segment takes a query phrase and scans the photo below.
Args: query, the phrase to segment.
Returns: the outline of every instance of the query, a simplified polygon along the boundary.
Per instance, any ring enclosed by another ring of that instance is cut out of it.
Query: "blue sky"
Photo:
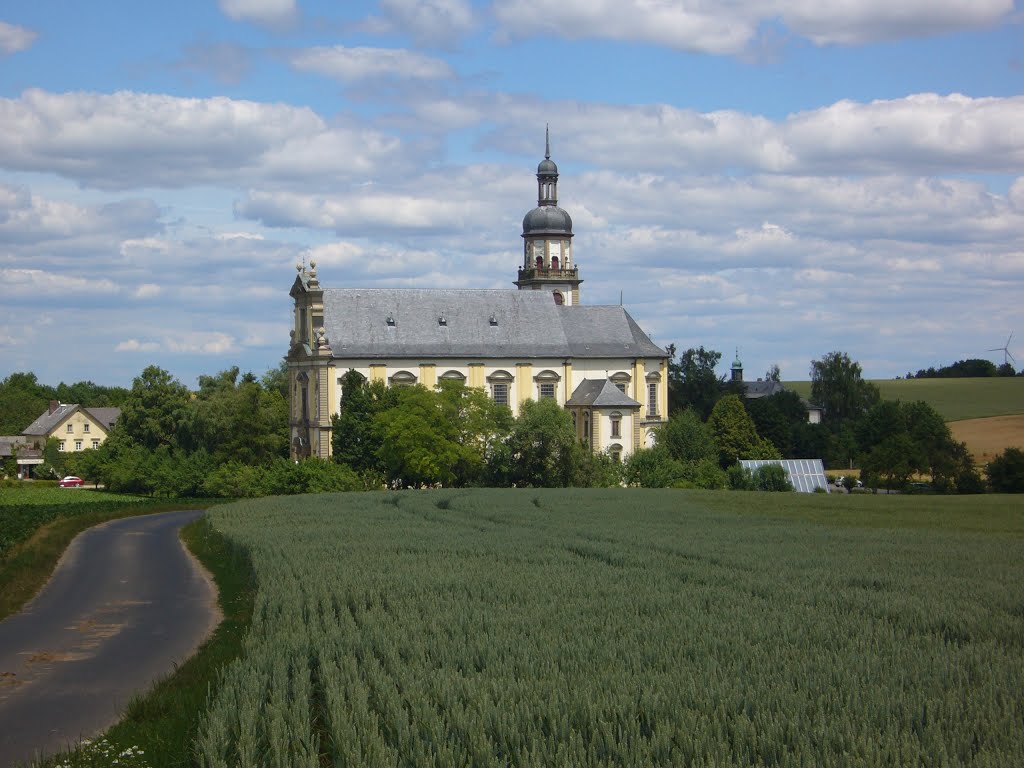
[[[214,0],[168,3],[0,3],[0,376],[32,369],[46,383],[83,380],[126,385],[148,364],[158,364],[186,383],[234,365],[262,374],[286,353],[290,308],[287,294],[297,261],[316,259],[321,283],[331,287],[511,287],[521,256],[521,219],[536,202],[535,168],[543,153],[544,125],[550,124],[562,206],[572,215],[584,303],[623,303],[658,343],[719,349],[724,374],[737,347],[750,377],[778,363],[785,378],[807,379],[810,361],[836,349],[846,351],[875,379],[976,356],[993,359],[1012,330],[1024,334],[1024,14],[1017,0],[729,0],[713,3],[659,0],[389,0],[343,3],[302,0]]]

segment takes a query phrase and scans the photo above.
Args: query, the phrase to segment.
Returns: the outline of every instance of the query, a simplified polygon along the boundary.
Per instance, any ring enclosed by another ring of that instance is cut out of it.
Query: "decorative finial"
[[[550,159],[550,143],[549,124],[546,124],[546,142],[545,159]]]

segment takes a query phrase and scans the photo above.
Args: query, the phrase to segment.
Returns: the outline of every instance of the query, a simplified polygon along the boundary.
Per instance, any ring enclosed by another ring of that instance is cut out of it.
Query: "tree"
[[[375,452],[391,482],[405,486],[414,486],[439,484],[452,485],[456,479],[455,468],[463,457],[462,446],[458,443],[455,425],[444,419],[438,394],[421,385],[397,388],[397,401],[395,406],[376,415],[372,423],[372,434],[377,447]]]
[[[459,459],[453,468],[455,475],[455,484],[462,486],[482,483],[486,477],[491,460],[499,454],[511,431],[514,420],[509,406],[496,403],[482,388],[468,388],[460,381],[442,381],[437,385],[441,419],[452,429],[454,439],[460,447]],[[594,473],[605,471],[592,463]]]
[[[765,377],[765,381],[781,382],[781,372],[778,364],[772,364],[766,372]]]
[[[375,416],[395,406],[399,388],[390,388],[382,381],[369,382],[356,370],[349,370],[342,378],[340,412],[332,418],[332,450],[334,461],[347,466],[359,474],[385,472],[376,452],[378,447],[377,438],[372,431]]]
[[[640,448],[632,453],[624,465],[624,482],[629,486],[634,486],[650,488],[660,488],[671,487],[684,477],[685,472],[681,464],[671,456],[667,448],[660,444],[652,448]]]
[[[993,490],[999,493],[1024,493],[1024,452],[1020,448],[1010,447],[990,461],[986,470],[988,480]]]
[[[133,380],[133,386],[122,407],[122,413],[114,429],[123,431],[129,438],[151,451],[162,445],[172,447],[187,446],[191,443],[189,406],[190,396],[189,390],[168,372],[152,364]]]
[[[756,489],[761,491],[776,492],[786,492],[794,490],[786,471],[780,464],[766,464],[757,468],[753,473],[753,482]]]
[[[831,425],[838,426],[847,420],[857,418],[881,399],[878,387],[862,379],[862,367],[845,353],[837,351],[826,355],[820,360],[814,360],[811,364],[811,400],[824,408],[824,420]]]
[[[207,451],[216,465],[231,460],[265,464],[276,458],[283,458],[288,456],[288,404],[276,387],[267,388],[251,373],[240,375],[238,367],[233,367],[213,376],[199,376],[199,390],[189,404],[189,450],[202,450]]]
[[[518,486],[549,487],[565,487],[571,484],[581,451],[585,450],[578,441],[569,413],[554,400],[546,398],[538,401],[528,400],[523,402],[508,441],[511,460],[509,475],[511,482]]]
[[[715,368],[721,358],[721,353],[711,350],[705,350],[702,346],[696,349],[690,348],[683,353],[678,363],[674,362],[675,348],[672,344],[668,349],[670,355],[669,366],[669,413],[685,407],[693,408],[700,416],[702,420],[707,418],[721,395],[725,379],[716,375]]]
[[[680,462],[697,462],[707,458],[718,459],[719,449],[710,430],[693,409],[676,410],[669,420],[655,432],[656,445],[664,447],[673,459]]]
[[[26,373],[14,372],[0,383],[0,434],[9,435],[18,435],[47,410],[49,401],[57,397],[53,389],[39,383],[35,374],[30,372]]]
[[[744,408],[739,396],[731,394],[723,397],[715,406],[708,420],[708,426],[719,448],[720,463],[723,468],[733,464],[741,458],[778,458],[778,454],[763,456],[764,453],[772,453],[762,443],[753,421]]]
[[[927,469],[927,457],[921,449],[906,432],[887,437],[871,449],[861,462],[861,470],[874,478],[878,478],[883,488],[896,489],[905,487],[909,481],[911,476]]]

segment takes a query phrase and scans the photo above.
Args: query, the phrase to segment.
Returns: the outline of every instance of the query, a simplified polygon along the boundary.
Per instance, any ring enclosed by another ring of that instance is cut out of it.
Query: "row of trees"
[[[121,406],[130,391],[126,388],[101,386],[89,381],[66,384],[62,382],[55,387],[40,383],[34,373],[14,372],[0,382],[0,435],[18,435],[38,417],[46,411],[50,401],[55,400],[62,402],[87,404],[93,407]]]
[[[1017,375],[1024,375],[1024,369],[1018,374],[1014,369],[1013,365],[1006,361],[998,366],[989,360],[972,358],[958,361],[950,365],[937,368],[933,367],[918,370],[915,374],[908,372],[905,378],[961,378],[984,377],[1011,377]]]

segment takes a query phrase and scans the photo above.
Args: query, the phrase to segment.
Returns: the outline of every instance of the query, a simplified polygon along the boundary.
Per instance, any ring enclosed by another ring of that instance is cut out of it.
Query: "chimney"
[[[49,400],[49,414],[53,414],[60,406],[59,400]]]

